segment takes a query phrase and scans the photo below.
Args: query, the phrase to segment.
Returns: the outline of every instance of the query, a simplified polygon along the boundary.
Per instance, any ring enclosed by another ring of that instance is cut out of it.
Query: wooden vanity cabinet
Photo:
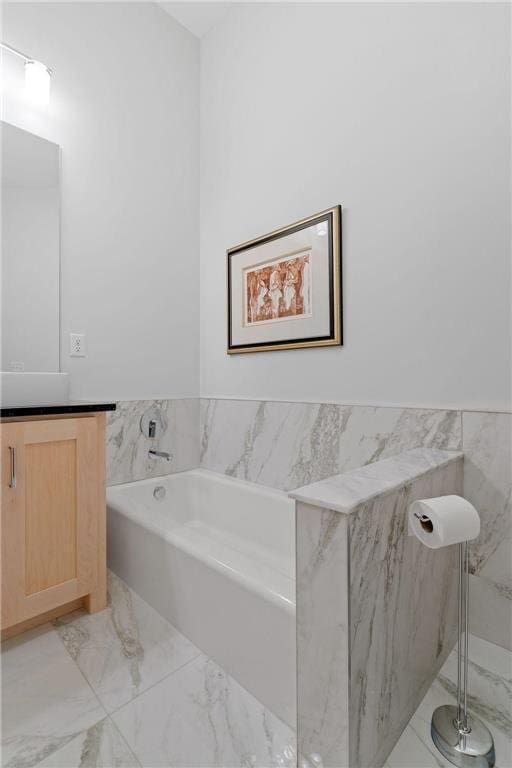
[[[105,490],[105,413],[88,414],[69,417],[46,417],[4,421],[1,425],[2,484],[1,489],[1,628],[3,637],[10,636],[83,605],[92,613],[106,607],[106,513]]]

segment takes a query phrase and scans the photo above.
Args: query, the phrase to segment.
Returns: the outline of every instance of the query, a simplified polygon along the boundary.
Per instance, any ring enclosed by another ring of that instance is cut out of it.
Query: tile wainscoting
[[[107,485],[114,485],[179,472],[199,466],[199,450],[200,406],[198,398],[119,401],[116,410],[108,414],[106,435],[107,445]],[[145,411],[152,406],[158,406],[164,413],[168,422],[168,430],[157,439],[147,439],[140,431],[140,420]],[[148,456],[149,447],[172,453],[172,461],[168,462],[164,459],[153,459]]]
[[[512,512],[511,497],[512,493],[511,450],[512,414],[505,413],[361,406],[286,402],[219,399],[201,399],[201,466],[244,479],[289,490],[419,446],[465,451],[464,494],[480,511],[483,533],[472,550],[472,586],[471,621],[473,632],[484,639],[512,650]]]
[[[472,631],[480,637],[512,650],[511,622],[512,610],[512,509],[511,446],[512,414],[487,412],[359,406],[271,401],[187,398],[183,399],[122,401],[108,418],[107,433],[108,481],[110,485],[187,470],[197,466],[285,490],[290,490],[416,447],[431,447],[449,450],[463,450],[465,455],[464,494],[480,510],[483,534],[472,549]],[[150,441],[140,433],[140,417],[154,403],[163,408],[169,421],[169,430],[158,440]],[[151,445],[174,454],[172,462],[148,459],[147,452]]]
[[[512,651],[512,414],[475,412],[462,412],[463,431],[464,469],[464,496],[473,503],[480,513],[482,526],[480,537],[471,549],[471,569],[474,574],[471,578],[471,631],[478,636]]]
[[[350,406],[305,403],[202,399],[201,404],[201,467],[287,491],[417,447],[432,447],[450,450],[461,450],[462,440],[460,412],[451,411]]]

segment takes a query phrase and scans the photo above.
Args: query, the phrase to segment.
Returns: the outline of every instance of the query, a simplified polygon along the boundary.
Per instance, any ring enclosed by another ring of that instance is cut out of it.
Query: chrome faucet
[[[167,460],[167,461],[171,461],[173,455],[167,452],[154,449],[149,449],[148,454],[149,457],[154,458],[163,458]]]

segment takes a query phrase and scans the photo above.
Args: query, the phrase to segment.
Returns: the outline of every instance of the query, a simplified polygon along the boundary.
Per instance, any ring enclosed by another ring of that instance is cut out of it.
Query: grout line
[[[466,462],[465,446],[464,441],[464,413],[462,410],[460,413],[460,420],[461,442],[461,450],[464,454],[464,462],[462,476],[462,494],[465,498],[465,490],[467,475],[466,466],[465,462]]]
[[[311,405],[337,405],[345,407],[391,409],[429,411],[454,411],[472,413],[484,413],[508,415],[512,415],[512,410],[504,407],[472,407],[449,405],[409,405],[401,403],[386,403],[353,401],[328,398],[308,399],[309,398],[249,397],[234,395],[184,395],[182,396],[123,398],[110,397],[102,398],[80,398],[80,402],[116,402],[116,404],[129,403],[163,401],[169,402],[180,401],[221,401],[256,402]]]
[[[54,624],[55,619],[47,623],[49,624],[53,633],[57,636],[67,655],[71,660],[93,695],[100,708],[104,714],[87,728],[83,728],[72,735],[70,739],[64,744],[58,745],[42,759],[45,760],[49,757],[57,753],[59,750],[64,748],[83,733],[86,733],[108,717],[108,713],[94,690],[66,646],[61,637]],[[33,768],[37,768],[38,763]]]
[[[63,639],[58,631],[52,621],[52,627],[53,631],[58,635],[59,640],[69,656],[82,677],[85,681],[92,692],[95,698],[98,702],[101,708],[105,714],[105,718],[109,714],[105,707],[101,701],[97,693],[83,672],[75,659],[65,644]],[[98,722],[105,719],[103,716]],[[87,728],[82,730],[88,730]]]
[[[107,718],[123,742],[130,753],[133,757],[140,768],[143,768],[143,764],[137,753],[135,751],[130,745],[127,741],[122,732],[113,719],[110,715],[107,715]]]
[[[508,415],[512,414],[512,410],[504,408],[486,408],[457,406],[425,405],[411,405],[396,403],[363,402],[355,401],[345,401],[337,399],[303,399],[268,397],[217,396],[200,395],[200,400],[254,402],[313,405],[321,405],[328,404],[337,405],[345,407],[367,408],[411,410],[430,411],[436,411],[467,412],[501,414]]]
[[[116,714],[133,703],[138,699],[143,696],[155,687],[166,680],[173,675],[180,671],[185,667],[195,661],[201,656],[204,656],[209,659],[203,652],[199,651],[196,655],[179,666],[179,667],[165,675],[160,679],[156,681],[142,691],[141,691],[128,701],[120,705],[111,711],[107,713],[109,717]]]
[[[131,703],[164,680],[182,669],[188,664],[205,654],[198,649],[196,654],[178,667],[165,675],[160,680],[156,681],[142,691],[136,694],[133,698],[110,711],[106,707],[101,700],[98,694],[76,661],[73,657],[53,623],[54,622],[50,622],[52,629],[57,635],[64,648],[90,689],[93,693],[101,708],[105,712],[105,717],[100,718],[94,725],[107,717],[109,717]],[[193,644],[166,619],[134,592],[134,594],[155,612],[164,621],[176,632],[195,648]],[[86,612],[81,618],[89,616]],[[107,606],[104,610],[108,610]]]

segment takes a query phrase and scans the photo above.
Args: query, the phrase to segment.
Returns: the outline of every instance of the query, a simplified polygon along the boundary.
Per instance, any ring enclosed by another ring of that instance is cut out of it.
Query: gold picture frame
[[[233,247],[227,250],[227,351],[229,355],[242,353],[343,345],[342,310],[342,284],[341,205],[337,205],[261,236]]]

